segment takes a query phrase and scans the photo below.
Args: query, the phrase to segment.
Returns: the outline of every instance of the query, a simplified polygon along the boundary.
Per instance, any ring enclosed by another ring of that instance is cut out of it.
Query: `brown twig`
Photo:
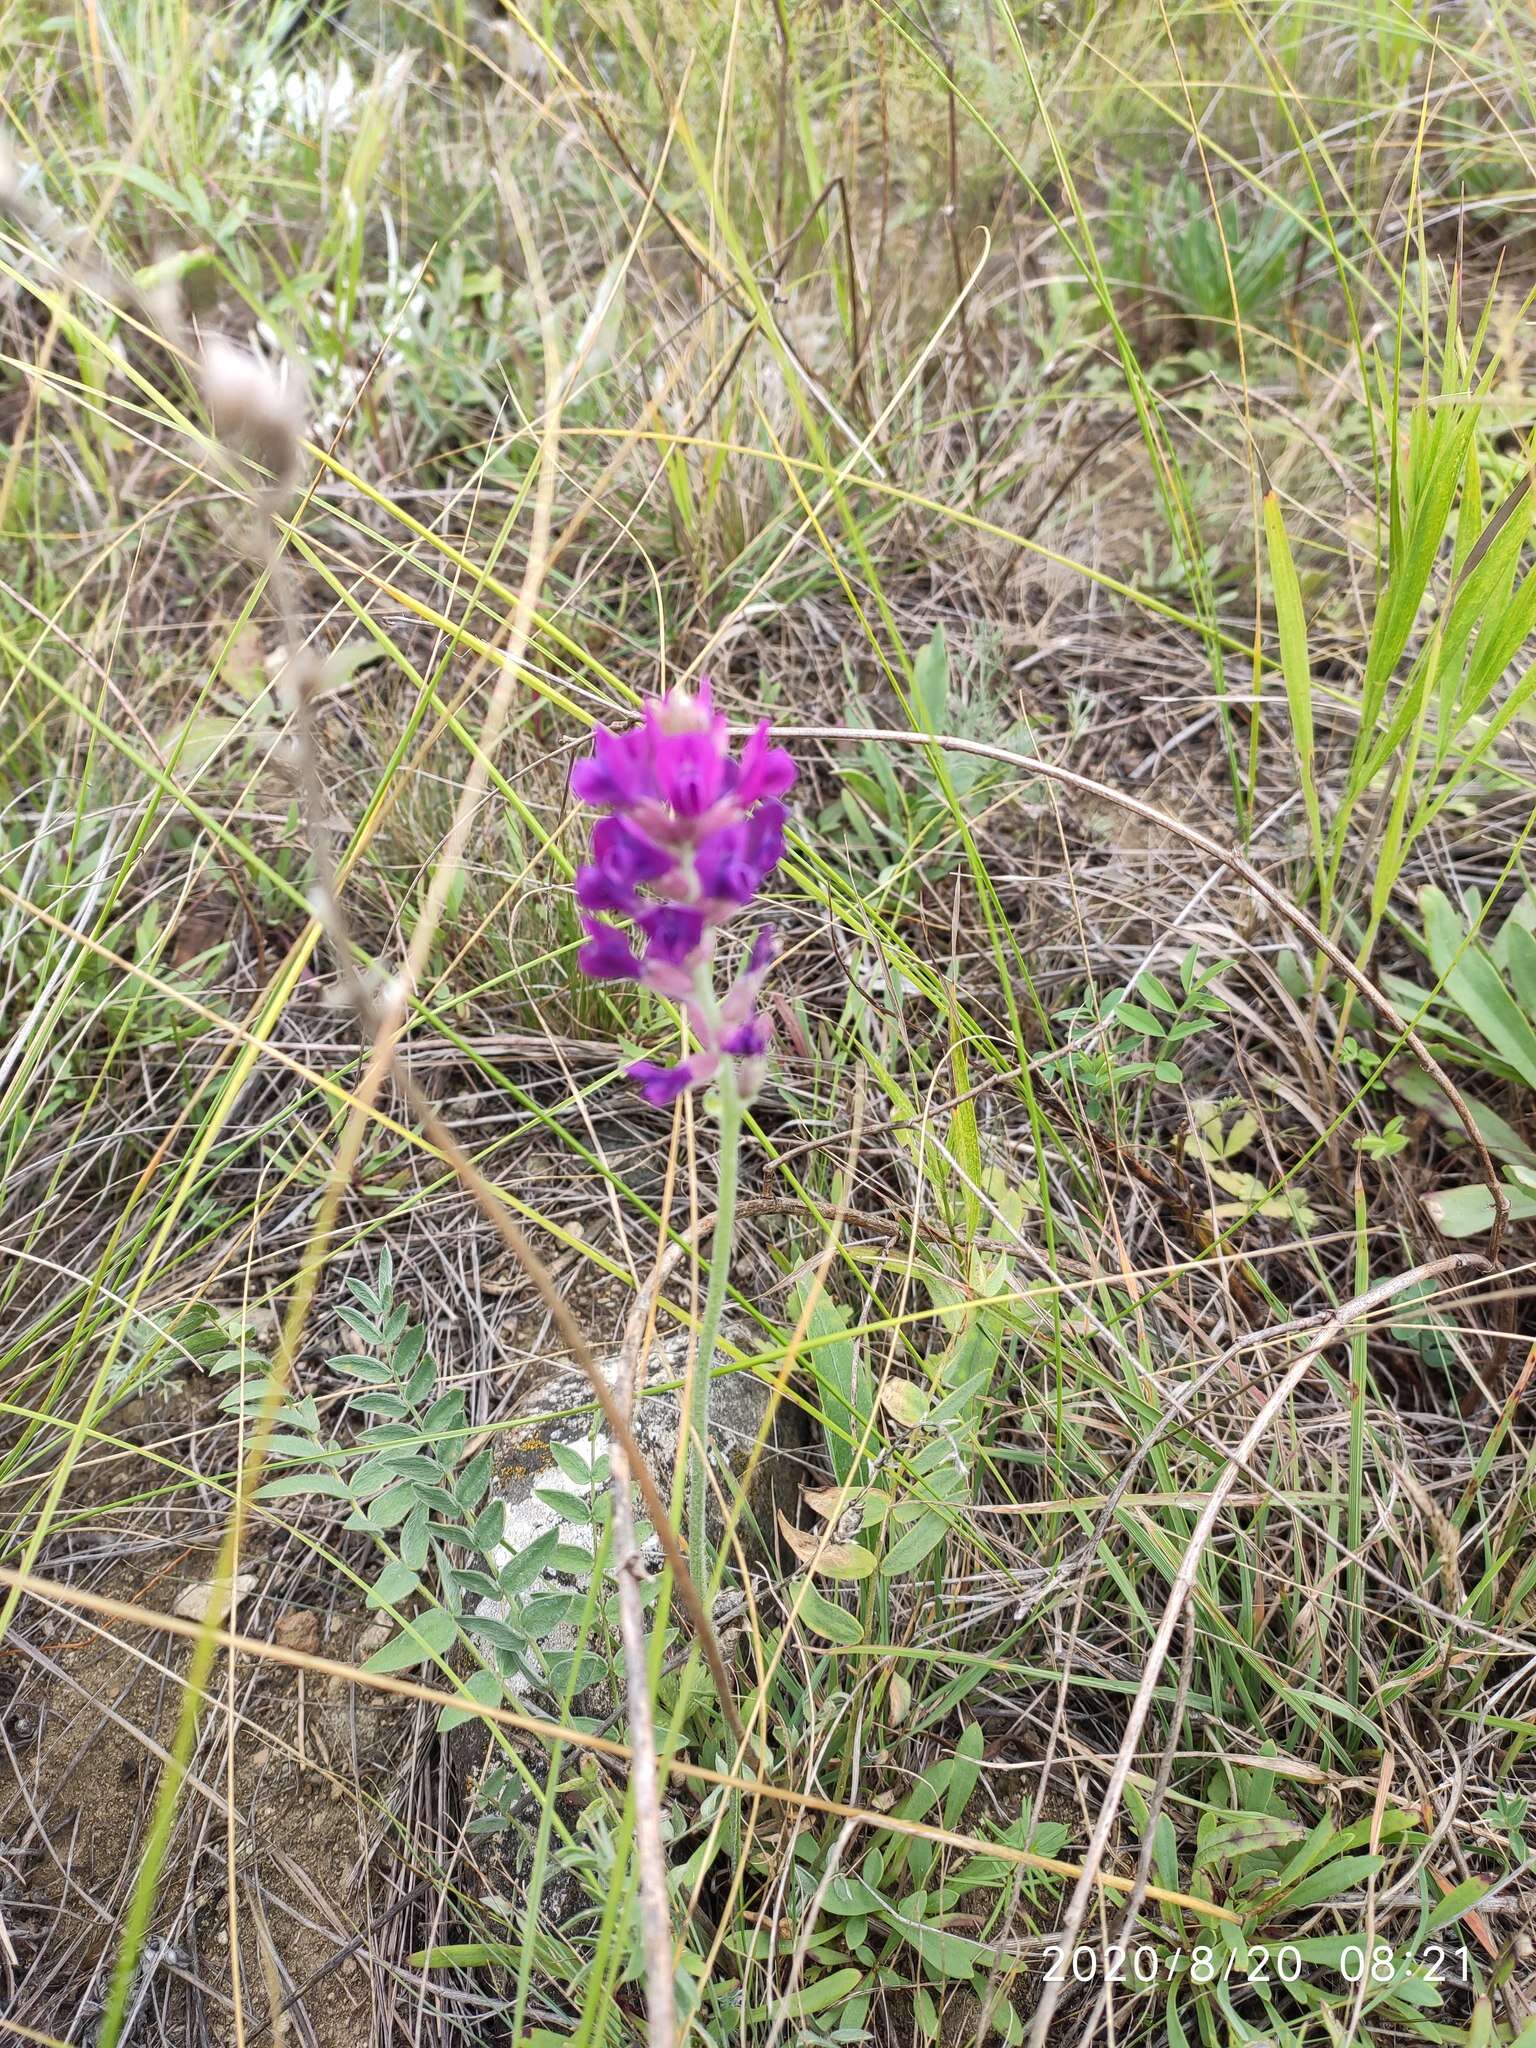
[[[632,1506],[630,1462],[622,1445],[615,1441],[611,1457],[614,1568],[618,1585],[619,1627],[625,1667],[630,1739],[634,1754],[630,1783],[633,1792],[642,1931],[647,1961],[647,2027],[651,2048],[671,2048],[677,2031],[670,1903],[660,1801],[661,1783],[649,1678],[649,1640],[639,1591],[644,1569],[636,1539]],[[619,1388],[627,1414],[631,1381],[622,1371]]]

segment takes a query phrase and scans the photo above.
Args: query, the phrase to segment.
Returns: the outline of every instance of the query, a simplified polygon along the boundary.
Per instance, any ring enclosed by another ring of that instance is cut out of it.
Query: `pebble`
[[[312,1610],[299,1609],[287,1612],[278,1618],[274,1631],[274,1639],[280,1646],[307,1654],[316,1654],[320,1649],[321,1633],[319,1615]]]
[[[371,1623],[360,1632],[355,1645],[355,1658],[360,1664],[391,1640],[394,1630],[393,1624],[387,1620],[379,1620]]]

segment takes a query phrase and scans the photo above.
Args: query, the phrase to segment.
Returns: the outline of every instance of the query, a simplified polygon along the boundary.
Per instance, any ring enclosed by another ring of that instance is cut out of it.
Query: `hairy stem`
[[[706,1587],[710,1581],[707,1525],[708,1495],[709,1409],[712,1367],[728,1286],[738,1184],[743,1107],[731,1061],[724,1061],[720,1069],[719,1162],[717,1205],[705,1297],[693,1375],[688,1423],[688,1473],[686,1530],[690,1567],[696,1583]]]

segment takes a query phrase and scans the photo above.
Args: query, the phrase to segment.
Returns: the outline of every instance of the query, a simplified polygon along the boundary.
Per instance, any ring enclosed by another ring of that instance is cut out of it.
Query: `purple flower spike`
[[[644,941],[640,953],[616,926],[587,915],[577,964],[596,979],[630,979],[682,1005],[698,1045],[694,1054],[671,1068],[641,1060],[628,1070],[647,1101],[666,1108],[684,1092],[713,1081],[725,1063],[745,1101],[761,1087],[772,1030],[757,1008],[759,990],[776,951],[771,928],[763,929],[723,997],[716,992],[712,973],[718,934],[736,913],[752,904],[783,855],[787,813],[781,799],[795,782],[796,766],[787,751],[772,745],[768,721],[761,722],[734,758],[726,721],[716,710],[707,677],[695,695],[676,687],[645,703],[641,723],[620,735],[597,726],[591,755],[573,765],[569,784],[577,799],[607,813],[594,828],[591,861],[578,870],[575,887],[581,907],[630,920]]]

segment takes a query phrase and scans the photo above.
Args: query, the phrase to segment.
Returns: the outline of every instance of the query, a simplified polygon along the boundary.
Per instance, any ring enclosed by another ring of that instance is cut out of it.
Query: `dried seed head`
[[[312,704],[319,695],[324,683],[324,665],[313,649],[305,646],[283,655],[277,667],[275,681],[281,696],[290,704],[301,708]]]
[[[10,148],[4,137],[0,135],[0,211],[14,211],[21,203],[22,191],[20,169]]]
[[[173,277],[164,277],[142,290],[142,304],[152,324],[161,334],[178,341],[184,333],[183,303],[179,285]]]
[[[277,484],[290,483],[298,465],[300,440],[305,426],[300,396],[287,376],[248,350],[216,334],[205,337],[202,349],[202,388],[216,436],[228,446],[246,451],[267,469]]]

